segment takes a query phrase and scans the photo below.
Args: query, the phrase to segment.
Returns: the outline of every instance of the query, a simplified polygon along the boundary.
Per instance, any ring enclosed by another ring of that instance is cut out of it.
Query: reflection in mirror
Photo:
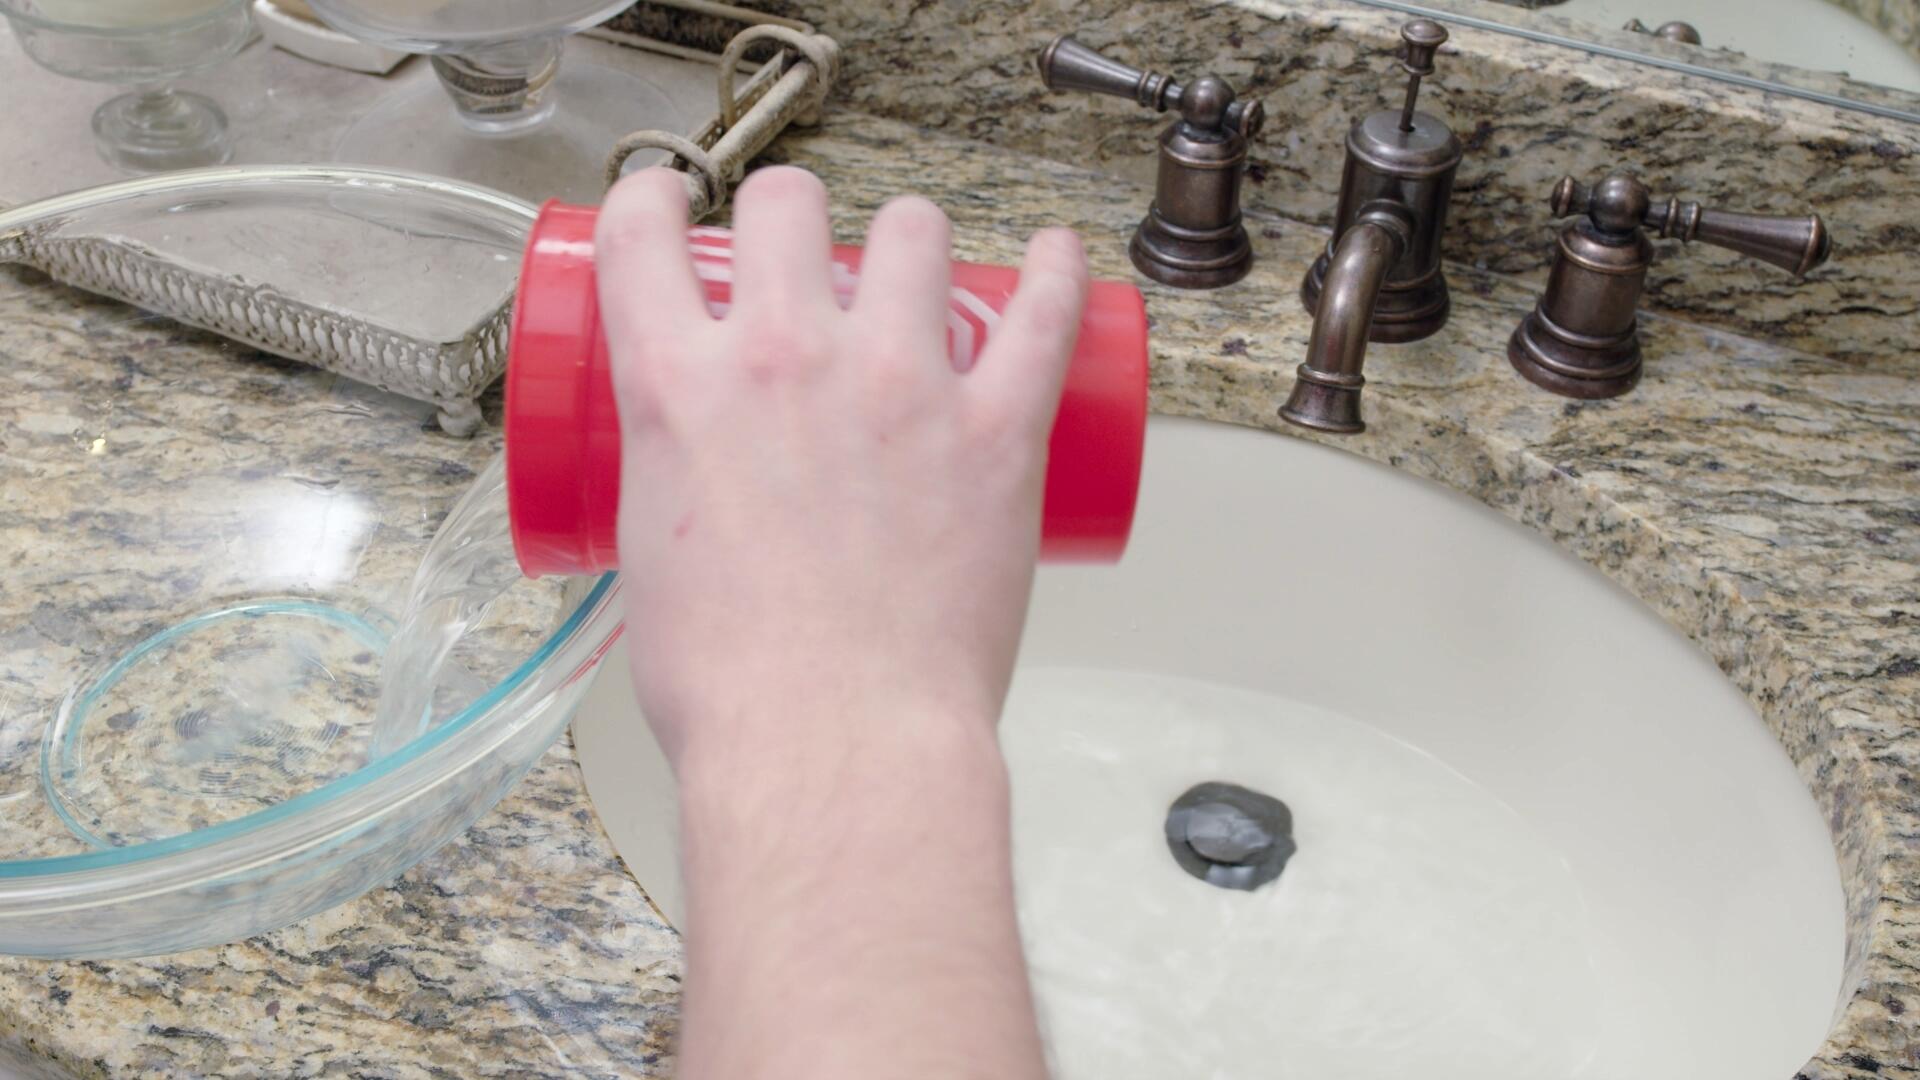
[[[1569,19],[1608,28],[1622,27],[1652,33],[1663,24],[1681,23],[1694,29],[1700,39],[1689,44],[1740,52],[1757,59],[1823,72],[1843,72],[1860,81],[1920,92],[1920,58],[1850,8],[1869,9],[1865,0],[1567,0],[1549,9]],[[1907,0],[1914,12],[1920,12],[1920,0]]]
[[[1360,0],[1371,5],[1562,44],[1847,107],[1858,108],[1884,116],[1920,122],[1920,0],[1428,0],[1419,4],[1394,0]]]

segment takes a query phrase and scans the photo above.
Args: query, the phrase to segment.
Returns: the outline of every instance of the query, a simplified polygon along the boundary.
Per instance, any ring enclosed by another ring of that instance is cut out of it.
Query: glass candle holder
[[[202,95],[174,90],[173,79],[220,64],[251,40],[252,29],[245,0],[0,0],[0,7],[29,57],[60,75],[134,87],[100,106],[91,121],[99,153],[112,165],[136,173],[166,171],[224,163],[232,153],[227,117],[217,103]]]
[[[429,90],[399,91],[349,128],[335,153],[340,161],[403,168],[459,178],[532,199],[558,197],[597,202],[604,160],[618,138],[640,128],[680,129],[685,119],[660,88],[644,77],[600,65],[562,65],[565,38],[623,11],[632,0],[307,0],[316,14],[338,30],[372,44],[430,56],[443,94]]]

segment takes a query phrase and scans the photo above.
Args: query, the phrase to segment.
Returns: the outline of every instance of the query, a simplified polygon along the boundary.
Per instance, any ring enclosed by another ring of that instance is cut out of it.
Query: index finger
[[[630,340],[637,335],[671,333],[712,320],[703,286],[696,273],[688,243],[688,198],[682,173],[655,166],[629,175],[609,192],[596,227],[595,246],[602,320],[611,340]]]

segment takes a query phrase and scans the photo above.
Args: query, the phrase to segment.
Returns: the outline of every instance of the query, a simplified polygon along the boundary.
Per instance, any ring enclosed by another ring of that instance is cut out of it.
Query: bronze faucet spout
[[[1364,431],[1360,403],[1367,343],[1401,344],[1421,340],[1443,329],[1450,311],[1450,296],[1442,262],[1442,239],[1454,178],[1465,148],[1444,122],[1416,108],[1421,81],[1434,75],[1436,50],[1449,38],[1445,28],[1428,19],[1413,19],[1402,28],[1407,91],[1402,108],[1375,112],[1354,123],[1348,131],[1344,168],[1330,242],[1305,274],[1299,295],[1315,318],[1309,351],[1281,417],[1292,423],[1332,434]]]
[[[1415,234],[1412,214],[1399,203],[1379,201],[1365,207],[1341,237],[1327,269],[1305,361],[1298,367],[1295,387],[1279,414],[1289,422],[1316,430],[1346,434],[1365,430],[1360,413],[1362,371],[1377,301],[1391,269],[1403,258]]]

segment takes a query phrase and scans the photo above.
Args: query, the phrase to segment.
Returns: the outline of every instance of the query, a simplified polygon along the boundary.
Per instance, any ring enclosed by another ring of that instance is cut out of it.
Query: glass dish
[[[631,7],[631,0],[308,0],[316,14],[340,31],[376,45],[430,56],[444,94],[423,88],[395,93],[347,130],[336,151],[337,160],[456,176],[536,200],[592,201],[602,190],[605,160],[619,138],[639,129],[684,130],[687,119],[658,86],[642,76],[602,65],[562,65],[565,38]]]
[[[0,954],[122,958],[220,944],[283,926],[389,881],[489,810],[559,735],[620,622],[615,578],[519,580],[456,647],[454,673],[435,685],[429,727],[395,753],[368,760],[379,663],[420,557],[444,516],[498,452],[497,432],[467,441],[440,433],[430,407],[314,367],[285,361],[13,268],[0,268],[0,519],[8,588],[0,592]],[[501,303],[534,209],[508,197],[440,179],[327,166],[207,169],[130,181],[0,213],[0,263],[61,250],[71,266],[122,266],[121,295],[233,308],[235,317],[288,325],[310,309],[430,336]],[[392,300],[396,291],[429,276],[439,310],[406,314]]]
[[[214,165],[227,161],[231,153],[227,116],[217,103],[204,96],[170,89],[170,80],[223,63],[252,39],[248,0],[2,0],[0,7],[28,55],[42,66],[59,74],[92,81],[136,86],[134,91],[111,99],[95,112],[92,122],[98,152],[111,164],[131,172],[153,172]]]

